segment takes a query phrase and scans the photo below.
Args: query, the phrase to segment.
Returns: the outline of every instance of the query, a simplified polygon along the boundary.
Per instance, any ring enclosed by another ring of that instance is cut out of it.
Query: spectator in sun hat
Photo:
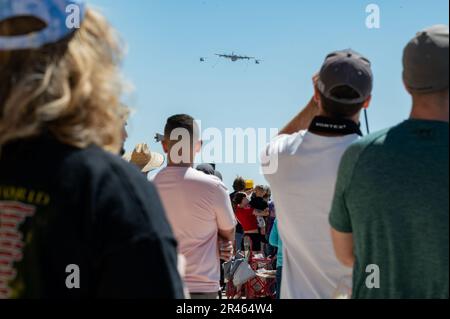
[[[131,152],[125,154],[123,158],[127,161],[133,164],[138,167],[141,172],[146,176],[153,170],[160,168],[164,163],[164,156],[158,153],[150,151],[148,145],[144,143],[139,143],[141,144],[136,145],[135,149]]]
[[[314,91],[313,98],[306,108],[290,122],[268,146],[263,155],[262,163],[278,162],[278,169],[275,173],[265,171],[265,176],[270,185],[277,207],[278,228],[284,247],[284,261],[281,294],[282,299],[329,299],[333,297],[340,281],[351,274],[352,269],[341,264],[336,257],[329,228],[328,217],[331,205],[340,160],[346,149],[362,135],[359,124],[361,110],[369,106],[373,84],[373,77],[370,61],[360,53],[347,49],[330,53],[325,60],[318,75],[313,77]]]
[[[61,0],[0,0],[0,249],[1,255],[0,298],[34,298],[183,298],[183,287],[177,268],[177,245],[156,191],[137,170],[117,156],[123,141],[124,112],[120,99],[123,86],[119,72],[122,48],[114,30],[102,16],[79,1]],[[65,23],[70,13],[66,13],[67,6],[76,6],[80,21],[79,28],[69,28]]]
[[[339,172],[334,201],[331,211],[330,218],[337,255],[343,263],[354,268],[353,299],[449,299],[449,293],[449,27],[444,25],[436,25],[420,31],[406,46],[403,55],[403,78],[406,89],[412,98],[412,111],[409,119],[392,128],[368,136],[351,146],[344,155]],[[365,284],[367,276],[366,269],[367,265],[377,265],[380,287],[372,290]]]

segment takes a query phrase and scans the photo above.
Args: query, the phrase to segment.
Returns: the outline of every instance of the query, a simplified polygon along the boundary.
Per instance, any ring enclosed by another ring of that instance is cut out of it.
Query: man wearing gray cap
[[[404,68],[403,77],[406,88],[412,97],[413,105],[410,119],[390,129],[369,136],[352,145],[343,157],[339,173],[334,201],[330,217],[337,256],[344,264],[354,264],[353,285],[353,298],[387,298],[398,299],[439,298],[448,299],[449,295],[449,32],[448,26],[434,26],[419,33],[405,48],[403,62]]]
[[[262,160],[266,164],[278,161],[278,170],[274,173],[263,169],[277,203],[277,212],[279,232],[284,245],[283,280],[281,284],[281,299],[329,299],[335,297],[340,282],[351,277],[352,268],[341,265],[335,255],[329,230],[328,217],[334,190],[340,159],[347,148],[362,135],[359,125],[360,111],[369,105],[373,83],[373,78],[370,62],[363,56],[351,50],[332,52],[326,59],[318,75],[314,79],[315,94],[309,105],[282,130],[280,134],[268,146]]]

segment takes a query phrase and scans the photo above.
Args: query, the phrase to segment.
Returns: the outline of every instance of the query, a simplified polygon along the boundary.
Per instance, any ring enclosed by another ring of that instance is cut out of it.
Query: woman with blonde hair
[[[120,102],[123,86],[119,73],[123,47],[114,30],[101,15],[75,0],[1,0],[0,5],[0,299],[17,298],[183,298],[183,287],[177,271],[176,243],[156,191],[135,168],[126,163],[118,156],[123,140],[122,132],[126,111]]]

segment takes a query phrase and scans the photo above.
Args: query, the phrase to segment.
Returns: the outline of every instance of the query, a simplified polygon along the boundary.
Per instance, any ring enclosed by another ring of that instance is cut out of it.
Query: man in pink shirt
[[[208,175],[193,169],[194,155],[200,151],[202,143],[199,136],[198,127],[193,118],[187,115],[176,115],[169,118],[165,127],[164,138],[162,144],[165,152],[168,156],[168,165],[154,177],[153,181],[161,197],[168,218],[179,244],[179,251],[186,259],[186,268],[185,283],[193,299],[217,299],[220,288],[220,259],[230,259],[233,250],[232,241],[234,239],[236,222],[227,191],[226,187],[217,177]]]

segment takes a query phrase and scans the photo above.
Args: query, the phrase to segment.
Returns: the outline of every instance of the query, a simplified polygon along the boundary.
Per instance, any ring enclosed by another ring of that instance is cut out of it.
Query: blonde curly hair
[[[120,101],[124,86],[119,70],[123,54],[123,46],[115,31],[102,15],[89,8],[80,29],[68,38],[37,50],[0,51],[0,147],[14,140],[34,137],[48,131],[62,143],[81,148],[94,144],[110,152],[118,152],[122,144],[122,131],[127,111]],[[40,20],[28,17],[23,17],[4,21],[0,25],[0,34],[8,36],[27,33],[41,29],[45,26]]]

